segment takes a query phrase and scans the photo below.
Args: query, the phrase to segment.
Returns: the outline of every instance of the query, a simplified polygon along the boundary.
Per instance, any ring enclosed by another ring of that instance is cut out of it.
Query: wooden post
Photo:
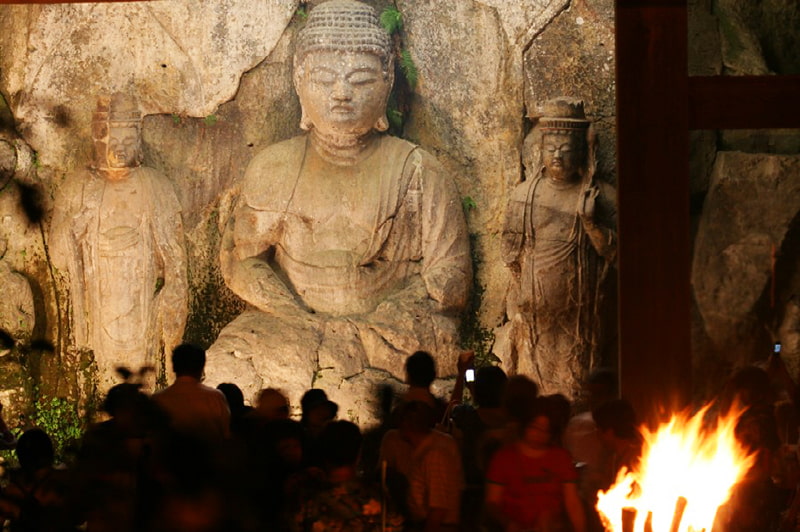
[[[622,532],[634,532],[635,521],[637,513],[635,509],[629,508],[622,508]]]
[[[670,528],[670,532],[679,532],[680,526],[681,521],[687,504],[687,499],[683,497],[679,497],[676,503],[675,510]]]
[[[616,27],[618,166],[620,377],[622,395],[631,402],[643,418],[652,420],[663,407],[672,410],[686,406],[691,398],[689,168],[687,42],[687,12],[685,0],[616,0]]]

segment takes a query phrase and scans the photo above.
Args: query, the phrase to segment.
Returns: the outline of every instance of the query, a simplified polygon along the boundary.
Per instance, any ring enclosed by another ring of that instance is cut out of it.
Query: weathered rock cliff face
[[[737,366],[765,360],[774,341],[783,342],[783,357],[794,378],[800,368],[800,316],[797,296],[800,292],[798,242],[800,231],[798,196],[798,157],[800,150],[800,130],[730,130],[725,131],[695,131],[691,133],[690,162],[692,205],[692,226],[695,234],[692,270],[692,280],[695,305],[692,335],[696,390],[697,396],[718,391],[725,375]],[[725,0],[713,3],[703,0],[689,4],[689,75],[743,75],[798,74],[795,30],[800,22],[800,11],[795,3],[777,0],[756,3],[737,0]]]
[[[229,206],[228,189],[239,179],[252,156],[263,147],[298,134],[299,106],[290,80],[294,37],[314,2],[300,4],[294,0],[275,0],[268,2],[218,2],[200,5],[184,1],[163,1],[138,4],[85,4],[6,7],[0,15],[4,53],[0,65],[0,90],[9,104],[5,124],[16,157],[7,175],[41,193],[42,219],[30,222],[6,186],[10,221],[3,229],[10,240],[5,260],[31,282],[36,303],[36,335],[53,343],[53,357],[67,369],[56,378],[32,369],[38,383],[59,393],[85,394],[91,386],[90,375],[80,371],[81,365],[91,367],[91,354],[72,352],[64,312],[66,294],[59,273],[51,269],[46,238],[53,198],[67,172],[86,165],[91,156],[90,119],[97,95],[118,90],[135,92],[145,115],[143,132],[145,164],[163,172],[174,184],[182,206],[189,258],[190,312],[185,338],[208,346],[243,305],[222,283],[217,259],[220,230]],[[467,208],[477,270],[476,295],[467,335],[487,350],[491,347],[491,330],[503,320],[503,301],[507,275],[499,257],[499,234],[509,189],[521,179],[520,149],[526,128],[525,109],[542,96],[585,89],[570,82],[592,78],[604,91],[613,86],[613,65],[607,54],[613,47],[610,8],[581,3],[572,14],[568,0],[502,0],[438,2],[412,0],[395,3],[405,19],[401,37],[419,72],[419,81],[412,96],[403,135],[434,154],[454,176]],[[554,55],[543,63],[532,59],[538,44],[550,33],[549,45],[554,51],[561,34],[549,30],[554,20],[568,25],[579,50],[571,61]],[[605,95],[601,107],[595,107],[596,94],[579,94],[589,102],[587,113],[613,122],[613,106]],[[545,70],[555,75],[547,91],[524,89]],[[609,129],[603,141],[612,150],[614,133]],[[613,172],[613,151],[608,151],[606,167]],[[602,59],[591,49],[602,46]],[[387,4],[374,2],[380,11]]]
[[[777,333],[777,320],[788,300],[800,287],[790,285],[797,258],[796,220],[800,207],[800,157],[734,152],[718,152],[695,241],[692,282],[696,301],[705,326],[705,331],[715,348],[725,353],[728,361],[733,364],[747,363],[765,356],[773,335]]]

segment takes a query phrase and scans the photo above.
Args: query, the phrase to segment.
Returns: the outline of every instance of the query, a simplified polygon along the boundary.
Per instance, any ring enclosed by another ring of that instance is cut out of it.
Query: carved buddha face
[[[570,181],[576,179],[580,174],[583,162],[584,154],[583,144],[578,136],[569,132],[556,131],[551,133],[544,133],[542,143],[542,156],[546,174],[549,178],[559,181]]]
[[[105,158],[108,168],[114,169],[135,167],[138,162],[138,156],[140,144],[140,139],[138,127],[133,126],[120,126],[110,125],[108,132],[108,143]]]
[[[380,58],[374,54],[363,52],[347,52],[331,50],[313,52],[306,56],[296,80],[297,90],[306,120],[322,135],[351,135],[362,136],[370,132],[385,114],[386,104],[392,81],[385,75]]]

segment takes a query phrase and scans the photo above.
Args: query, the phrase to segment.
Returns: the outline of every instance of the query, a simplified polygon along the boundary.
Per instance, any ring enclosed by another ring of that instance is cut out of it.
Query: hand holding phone
[[[461,351],[457,363],[457,369],[459,374],[463,374],[468,368],[474,367],[475,352],[472,350]]]
[[[778,356],[782,355],[781,354],[781,350],[782,346],[781,347],[781,342],[775,342],[773,345],[773,355]]]

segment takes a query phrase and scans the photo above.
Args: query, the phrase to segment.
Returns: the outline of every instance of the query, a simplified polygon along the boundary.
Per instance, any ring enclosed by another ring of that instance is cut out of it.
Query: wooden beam
[[[800,128],[800,76],[727,76],[689,77],[689,129],[747,129],[770,128]]]
[[[663,7],[672,7],[685,8],[688,0],[617,0],[616,3],[617,8],[630,8],[628,9]]]
[[[0,5],[10,5],[14,4],[18,5],[39,4],[55,4],[78,3],[110,3],[133,2],[155,1],[153,0],[96,0],[76,2],[75,0],[0,0]]]
[[[688,142],[687,12],[685,2],[617,0],[616,25],[618,167],[620,378],[622,393],[645,419],[652,419],[661,408],[671,409],[686,407],[691,397],[690,281],[690,236]]]

